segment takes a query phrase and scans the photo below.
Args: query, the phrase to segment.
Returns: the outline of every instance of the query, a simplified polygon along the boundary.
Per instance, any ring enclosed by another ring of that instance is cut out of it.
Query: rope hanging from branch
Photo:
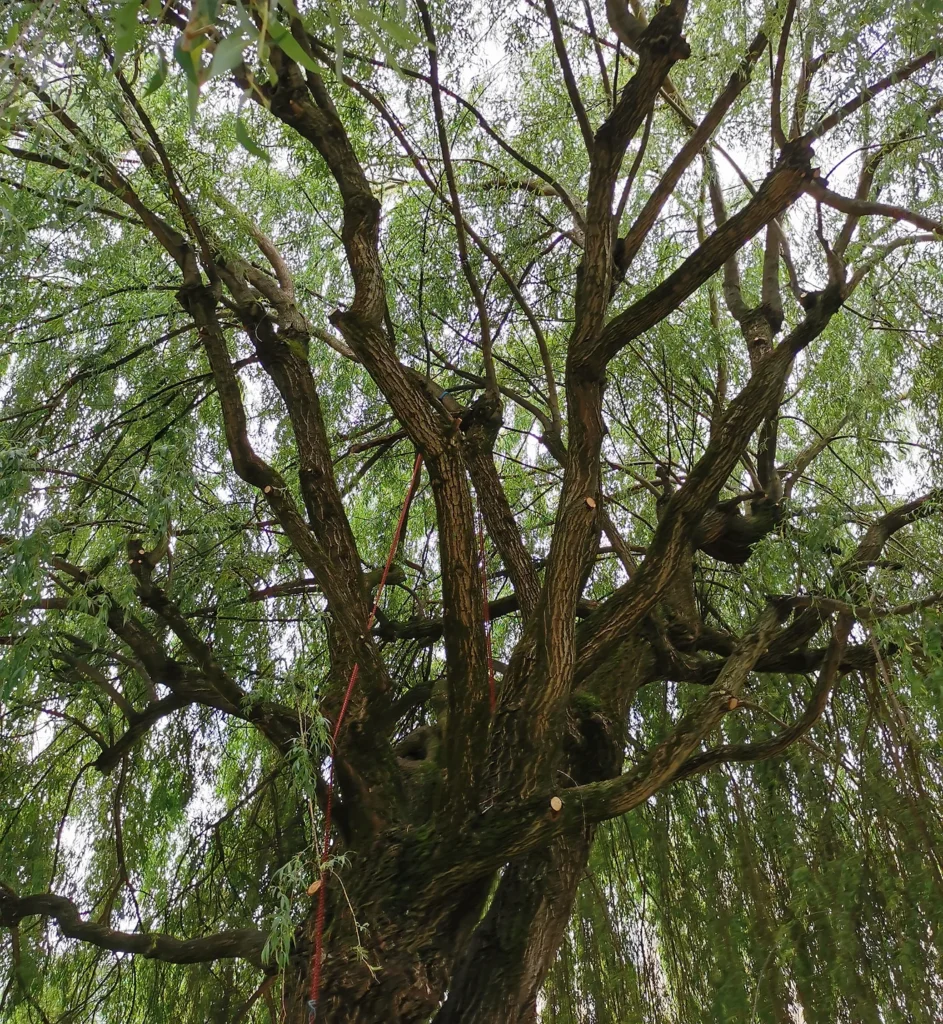
[[[309,1023],[315,1021],[320,988],[323,945],[323,937],[326,909],[326,889],[327,873],[325,868],[330,848],[334,783],[335,779],[335,756],[338,738],[359,674],[359,662],[353,667],[331,737],[331,766],[326,794],[323,844],[320,866],[317,909],[315,925],[315,944],[312,963],[310,997],[308,1001]],[[484,523],[480,511],[476,511],[479,547],[479,563],[481,573],[489,687],[489,706],[492,716],[496,705],[495,679],[492,650],[489,587]],[[365,633],[369,635],[375,621],[379,605],[393,560],[396,554],[421,471],[422,455],[417,453],[411,478],[370,614],[367,621]]]
[[[315,1019],[320,986],[324,923],[326,910],[326,873],[324,866],[329,855],[332,817],[333,794],[335,775],[335,757],[339,733],[354,690],[359,672],[359,661],[353,667],[331,738],[331,765],[326,797],[322,855],[320,865],[320,881],[315,928],[315,946],[311,974],[310,998],[308,1002],[309,1019],[312,1023]],[[422,456],[417,453],[407,493],[393,537],[390,549],[367,622],[365,632],[368,637],[374,623],[381,598],[393,560],[398,549],[401,536],[421,470]]]

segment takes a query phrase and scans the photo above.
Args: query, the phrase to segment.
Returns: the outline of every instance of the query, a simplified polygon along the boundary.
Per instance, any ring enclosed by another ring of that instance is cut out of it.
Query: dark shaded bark
[[[556,839],[550,846],[511,863],[505,868],[488,911],[458,963],[450,982],[448,999],[434,1019],[435,1024],[462,1024],[473,1021],[487,1024],[531,1024],[536,1020],[536,999],[554,958],[570,915],[577,885],[585,868],[595,829],[589,827],[581,836]]]
[[[532,1024],[538,995],[564,933],[598,822],[633,810],[665,786],[716,764],[772,757],[804,735],[821,715],[840,673],[872,661],[871,651],[845,647],[855,609],[772,598],[740,637],[704,627],[694,589],[695,552],[741,566],[785,516],[776,468],[777,417],[795,357],[823,333],[849,294],[840,258],[861,216],[888,215],[940,231],[939,223],[867,200],[873,173],[854,200],[837,196],[815,181],[810,142],[936,57],[932,50],[861,93],[800,137],[786,140],[780,106],[788,28],[783,31],[776,68],[773,136],[781,153],[738,213],[728,218],[714,182],[715,229],[668,275],[620,313],[609,313],[614,291],[682,177],[744,89],[768,42],[757,35],[741,65],[657,184],[619,249],[614,199],[628,145],[652,114],[673,66],[690,54],[682,32],[687,2],[661,4],[650,24],[618,21],[639,62],[595,133],[578,91],[555,6],[547,0],[553,43],[589,158],[585,213],[546,175],[575,218],[583,246],[566,355],[566,449],[548,360],[551,422],[544,441],[565,470],[542,579],[529,553],[492,455],[502,419],[486,299],[468,250],[471,240],[489,260],[494,256],[464,218],[450,150],[435,50],[428,80],[462,270],[478,314],[486,394],[461,415],[397,354],[380,249],[381,207],[325,79],[271,38],[271,80],[250,95],[323,158],[340,196],[343,246],[354,290],[351,303],[331,315],[343,351],[363,364],[407,438],[423,458],[434,501],[441,580],[442,616],[398,623],[384,619],[366,636],[369,592],[337,482],[317,388],[304,350],[312,340],[283,260],[261,241],[275,276],[223,251],[189,208],[149,122],[144,121],[187,236],[148,209],[120,172],[49,95],[28,82],[38,100],[102,174],[96,184],[132,210],[179,269],[177,300],[200,334],[234,470],[260,497],[328,604],[331,680],[323,711],[337,721],[355,665],[361,674],[332,758],[338,781],[336,854],[349,855],[341,885],[324,873],[327,914],[318,1020],[358,1024],[393,1021],[409,1024]],[[652,542],[636,567],[602,504],[603,397],[611,362],[722,270],[728,310],[739,324],[752,375],[726,408],[718,400],[709,443],[677,489],[669,490],[667,469]],[[151,684],[168,686],[171,696],[152,700],[139,712],[118,693],[127,728],[93,763],[107,773],[159,719],[193,703],[250,722],[285,758],[305,731],[289,708],[248,697],[195,622],[153,578],[157,558],[130,550],[140,616],[115,603],[86,570],[55,559],[51,568],[85,588]],[[12,927],[31,914],[53,918],[66,935],[109,949],[185,964],[235,955],[259,962],[261,933],[250,929],[191,939],[118,932],[82,918],[72,901],[53,894],[20,897],[0,887],[0,923]],[[848,213],[826,288],[805,302],[805,315],[777,346],[784,317],[778,281],[785,241],[776,220],[805,192]],[[804,714],[770,740],[703,748],[725,715],[736,709],[753,673],[820,671]],[[224,314],[235,315],[280,398],[297,449],[298,489],[254,450]],[[495,715],[491,712],[473,488],[490,539],[515,592],[491,603],[489,619],[520,611],[522,632],[504,674]],[[626,771],[624,730],[638,689],[665,679],[699,683],[702,689]],[[876,520],[836,579],[866,606],[862,578],[894,533],[933,511],[941,498],[935,491]],[[443,644],[444,679],[397,696],[378,641]],[[304,1022],[316,918],[311,906],[285,979],[288,1024]],[[599,604],[582,598],[605,529],[630,578]],[[736,253],[765,228],[761,302],[753,307],[744,299]],[[745,498],[719,499],[756,438],[758,490]],[[425,704],[434,709],[405,739],[396,723]],[[309,55],[321,50],[296,18],[291,39]],[[837,613],[828,649],[808,646]],[[91,182],[89,175],[50,155],[41,161]],[[430,44],[436,39],[430,13],[422,4],[423,25]],[[537,317],[526,316],[545,350]],[[248,599],[278,594],[276,585]],[[523,285],[509,290],[523,304]]]

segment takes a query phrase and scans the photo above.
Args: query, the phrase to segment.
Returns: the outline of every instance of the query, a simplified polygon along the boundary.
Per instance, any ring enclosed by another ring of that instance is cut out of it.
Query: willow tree
[[[552,1022],[601,1021],[932,1021],[943,996],[941,838],[943,667],[940,392],[941,76],[934,4],[890,0],[666,3],[373,3],[230,0],[19,1],[3,5],[0,626],[2,694],[0,901],[5,1021]]]

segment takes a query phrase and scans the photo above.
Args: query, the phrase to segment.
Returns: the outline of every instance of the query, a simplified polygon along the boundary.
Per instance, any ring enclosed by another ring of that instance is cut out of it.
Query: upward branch
[[[303,77],[297,65],[277,48],[273,49],[279,77],[271,95],[271,112],[315,147],[329,167],[340,192],[343,209],[343,244],[356,291],[349,309],[337,312],[331,317],[378,386],[425,458],[436,505],[443,573],[444,630],[450,715],[454,727],[447,733],[448,777],[456,814],[461,816],[476,796],[475,776],[483,769],[471,752],[483,745],[488,726],[487,703],[488,681],[482,594],[478,578],[473,509],[457,430],[430,402],[422,379],[407,371],[396,356],[387,327],[388,320],[384,280],[379,254],[380,209],[322,77],[310,71]],[[303,26],[295,19],[292,28],[311,54],[311,45]]]

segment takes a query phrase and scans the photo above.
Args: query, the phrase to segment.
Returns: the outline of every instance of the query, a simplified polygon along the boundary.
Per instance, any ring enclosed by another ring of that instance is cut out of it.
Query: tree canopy
[[[9,1022],[576,1024],[580,1022],[933,1022],[943,1004],[943,414],[943,81],[938,0],[645,0],[399,0],[11,0],[0,7],[0,1014]]]

